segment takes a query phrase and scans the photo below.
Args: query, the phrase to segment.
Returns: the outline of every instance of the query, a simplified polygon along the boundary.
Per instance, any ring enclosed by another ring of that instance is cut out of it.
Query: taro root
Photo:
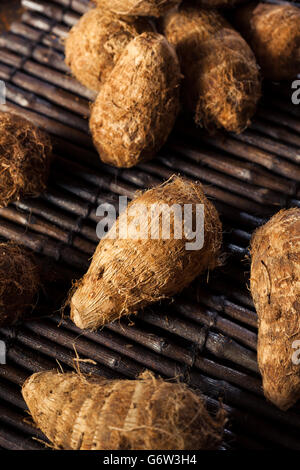
[[[247,127],[256,109],[257,102],[260,96],[261,86],[258,67],[251,49],[244,40],[225,20],[217,11],[182,6],[178,11],[171,11],[163,20],[163,28],[168,41],[175,46],[179,59],[184,77],[183,90],[183,101],[187,109],[194,113],[194,118],[196,123],[209,129],[222,128],[228,131],[239,133]]]
[[[164,184],[145,192],[132,201],[99,243],[88,271],[70,295],[71,318],[78,327],[84,329],[96,329],[125,315],[129,315],[154,302],[171,297],[182,290],[200,274],[217,266],[222,239],[222,228],[217,211],[214,206],[204,195],[202,184],[176,177]],[[204,244],[191,248],[186,246],[187,240],[182,214],[185,204],[190,204],[193,209],[190,226],[197,226],[196,233],[200,232],[199,219],[195,211],[199,204],[204,206]],[[180,214],[170,215],[169,236],[163,235],[161,222],[153,237],[151,228],[160,217],[166,216],[175,203],[180,210]],[[137,214],[130,225],[131,215],[141,207],[146,209],[146,213]],[[139,233],[132,233],[136,223],[140,228]],[[149,224],[149,212],[153,216]]]
[[[295,78],[300,71],[300,9],[290,4],[274,5],[263,3],[252,3],[241,7],[235,12],[235,23],[241,33],[249,43],[255,54],[258,62],[262,70],[262,74],[267,78],[273,80],[278,80],[291,79]]]
[[[13,243],[0,243],[0,327],[10,325],[16,322],[34,303],[34,299],[37,293],[40,284],[38,268],[31,254],[21,247]]]
[[[59,373],[55,371],[34,373],[25,383],[22,390],[23,396],[35,422],[52,443],[56,449],[76,450],[174,450],[217,449],[221,443],[226,418],[222,408],[214,418],[208,413],[204,399],[190,390],[183,384],[167,382],[146,371],[136,380],[110,380],[97,376],[86,376],[73,373]]]
[[[116,14],[128,16],[136,15],[137,16],[150,16],[159,17],[166,13],[166,11],[175,7],[181,3],[181,0],[94,0],[98,7],[104,10],[109,10]]]
[[[92,109],[90,121],[90,127],[94,143],[103,162],[120,167],[131,167],[141,161],[151,159],[165,142],[173,127],[179,108],[180,69],[177,57],[173,48],[162,35],[155,33],[144,33],[131,41],[125,49],[106,83],[102,86]]]
[[[52,148],[49,137],[26,119],[8,112],[0,112],[0,207],[6,206],[11,202],[26,197],[38,196],[45,190],[49,172],[50,160]]]
[[[252,239],[251,248],[252,263],[251,268],[251,291],[259,320],[258,349],[258,363],[262,375],[264,392],[266,397],[277,406],[283,410],[290,408],[300,397],[300,366],[294,359],[296,345],[300,343],[300,208],[293,208],[288,210],[282,210],[273,217],[263,226],[256,231]]]
[[[136,18],[122,18],[103,11],[99,9],[92,9],[83,15],[75,26],[71,30],[67,38],[65,45],[66,63],[70,68],[73,74],[83,85],[92,90],[99,91],[101,86],[107,79],[124,49],[131,40],[143,32],[152,30],[150,23],[146,19]]]

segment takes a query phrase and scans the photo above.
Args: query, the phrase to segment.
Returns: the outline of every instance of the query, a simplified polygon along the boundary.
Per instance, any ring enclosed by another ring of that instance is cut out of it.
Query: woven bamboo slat
[[[54,367],[69,370],[79,366],[82,372],[99,374],[108,377],[135,377],[147,367],[168,378],[176,376],[205,395],[213,413],[217,410],[220,395],[229,414],[229,429],[225,429],[224,448],[284,448],[299,449],[300,409],[298,405],[285,414],[264,400],[256,360],[257,318],[247,286],[249,269],[248,248],[252,232],[281,207],[300,206],[299,171],[299,112],[290,103],[288,87],[269,84],[251,128],[238,136],[219,134],[210,136],[193,125],[189,117],[181,116],[171,137],[156,158],[135,168],[120,170],[102,164],[92,145],[88,130],[89,104],[96,96],[71,77],[65,63],[63,42],[70,28],[89,7],[87,0],[22,0],[26,9],[20,22],[13,23],[9,32],[0,37],[0,78],[7,84],[7,105],[1,108],[19,113],[51,133],[55,154],[47,192],[39,198],[19,201],[0,211],[0,238],[16,240],[35,252],[47,281],[47,268],[50,258],[56,260],[60,281],[41,299],[33,318],[15,327],[0,329],[0,339],[6,340],[8,365],[0,367],[0,449],[40,449],[44,446],[30,438],[43,436],[24,418],[24,404],[19,388],[29,373]],[[172,302],[165,302],[141,313],[136,317],[109,325],[100,332],[81,332],[66,318],[53,314],[66,294],[73,273],[75,278],[85,271],[98,240],[95,229],[100,219],[96,214],[96,207],[105,201],[113,204],[118,212],[118,195],[133,199],[136,190],[152,187],[175,173],[203,181],[207,193],[219,209],[224,227],[224,249],[227,259],[223,267],[207,280],[198,280]],[[86,361],[74,361],[76,354]]]
[[[0,444],[4,449],[17,450],[43,450],[44,448],[43,444],[40,443],[33,440],[25,434],[18,433],[12,430],[6,426],[1,424],[0,435]]]

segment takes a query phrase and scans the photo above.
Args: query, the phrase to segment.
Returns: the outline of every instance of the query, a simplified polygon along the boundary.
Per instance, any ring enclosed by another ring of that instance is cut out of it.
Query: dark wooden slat
[[[27,437],[23,434],[18,433],[3,425],[2,425],[0,429],[0,444],[4,449],[15,450],[43,450],[45,446]]]
[[[48,322],[46,328],[44,327],[45,323],[43,322],[26,323],[27,328],[36,333],[41,334],[47,338],[54,341],[64,347],[74,350],[74,344],[79,354],[92,359],[128,377],[136,377],[145,369],[141,366],[139,366],[131,360],[124,361],[121,355],[115,353],[104,347],[97,346],[96,348],[92,343],[88,342],[83,336],[77,335],[67,331],[62,327],[58,329],[56,326],[51,326]]]
[[[268,169],[285,177],[290,178],[293,180],[300,181],[300,167],[282,159],[273,154],[267,152],[256,147],[249,146],[230,137],[223,137],[223,139],[215,139],[202,134],[201,137],[205,142],[211,144],[216,147],[226,151],[237,156],[257,163]]]
[[[72,12],[67,9],[63,8],[58,5],[53,4],[52,2],[50,3],[44,0],[22,0],[22,6],[31,10],[36,11],[50,18],[54,21],[60,22],[61,21],[65,22],[69,26],[74,25],[78,20],[80,16],[78,13]]]
[[[29,417],[25,421],[25,416],[7,407],[4,403],[0,403],[0,419],[1,423],[4,423],[9,426],[21,432],[30,435],[28,436],[33,436],[39,439],[44,439],[44,436],[42,432],[32,424],[29,424]]]
[[[99,373],[103,370],[117,377],[121,369],[114,359],[118,355],[129,370],[138,370],[146,366],[166,376],[174,375],[175,368],[190,383],[210,395],[207,400],[216,403],[219,393],[223,394],[231,417],[245,442],[255,447],[258,443],[251,441],[256,432],[265,446],[272,445],[299,448],[299,443],[293,436],[292,428],[299,428],[298,410],[280,414],[261,397],[261,391],[254,354],[257,320],[249,294],[245,288],[247,280],[241,271],[249,269],[247,264],[237,265],[246,254],[252,231],[281,206],[298,205],[300,197],[292,172],[298,160],[297,112],[275,97],[273,108],[266,102],[252,128],[240,137],[229,137],[223,150],[223,137],[215,136],[220,152],[213,143],[205,143],[198,131],[180,132],[184,142],[172,139],[157,159],[130,170],[118,170],[101,165],[91,148],[91,140],[77,132],[86,129],[80,116],[88,116],[88,99],[94,98],[73,79],[66,79],[62,40],[87,5],[78,0],[56,0],[48,2],[37,0],[31,10],[25,13],[23,25],[16,23],[9,34],[2,40],[3,52],[0,65],[0,77],[7,81],[12,76],[9,92],[10,106],[57,136],[55,144],[58,157],[53,169],[48,192],[40,199],[22,202],[2,211],[0,234],[17,239],[37,251],[53,257],[63,264],[71,257],[74,265],[82,270],[88,261],[82,254],[89,252],[97,241],[93,227],[96,221],[95,208],[103,199],[117,204],[117,195],[122,194],[132,198],[136,190],[157,184],[179,170],[191,178],[197,177],[207,185],[207,194],[212,197],[224,220],[225,241],[224,248],[230,256],[232,269],[225,282],[213,274],[207,290],[204,285],[185,294],[160,315],[158,311],[141,313],[132,329],[126,322],[110,325],[101,333],[85,333],[79,342],[80,352],[84,357],[98,357],[102,347],[107,352],[106,365],[82,363],[83,370]],[[42,370],[60,360],[64,367],[72,368],[74,352],[70,344],[79,332],[74,325],[66,322],[58,333],[54,321],[42,320],[39,332],[26,327],[19,329],[16,338],[9,348],[10,364],[2,375],[6,403],[21,407],[20,396],[7,381],[20,385],[27,371]],[[11,414],[6,410],[7,426],[20,431],[23,440],[32,431],[18,428],[19,419]],[[9,447],[16,445],[12,438]],[[27,233],[19,229],[27,226]],[[59,22],[53,22],[53,13]],[[48,54],[46,46],[53,48]],[[27,61],[21,60],[25,53]]]

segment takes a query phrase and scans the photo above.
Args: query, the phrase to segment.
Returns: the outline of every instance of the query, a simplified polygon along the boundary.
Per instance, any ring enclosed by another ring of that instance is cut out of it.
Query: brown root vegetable
[[[166,13],[166,11],[175,7],[180,4],[182,0],[93,0],[96,2],[97,6],[103,9],[107,9],[114,13],[119,15],[130,16],[150,16],[159,17]]]
[[[215,418],[208,413],[203,397],[197,395],[182,384],[167,382],[146,371],[136,380],[109,380],[96,376],[85,376],[72,373],[60,373],[50,371],[36,373],[27,379],[21,391],[35,422],[57,449],[77,450],[171,450],[216,449],[221,444],[225,420],[225,412],[221,409]]]
[[[50,158],[52,149],[49,137],[27,120],[23,118],[8,112],[0,112],[0,208],[23,197],[37,196],[45,190],[49,172]]]
[[[26,311],[34,302],[34,298],[36,295],[40,284],[38,268],[31,254],[14,243],[0,243],[0,327],[6,326],[15,323]]]
[[[209,129],[220,128],[239,133],[247,127],[256,109],[256,105],[260,96],[261,86],[258,67],[251,49],[244,40],[225,20],[217,11],[182,6],[178,11],[171,12],[164,18],[163,28],[168,41],[175,46],[179,59],[184,77],[183,90],[183,100],[187,109],[194,113],[194,118],[196,123]]]
[[[235,23],[241,33],[250,44],[262,69],[262,74],[267,78],[274,80],[278,80],[291,79],[296,77],[300,70],[300,9],[295,6],[289,4],[277,5],[262,3],[253,3],[240,7],[235,14]]]
[[[152,30],[150,23],[144,19],[136,18],[130,18],[124,19],[98,9],[92,9],[83,15],[75,26],[71,30],[68,36],[65,44],[66,64],[70,67],[73,74],[81,83],[92,90],[99,91],[101,86],[106,80],[127,44],[135,37],[143,32]]]
[[[288,410],[300,397],[300,366],[293,362],[293,354],[296,352],[293,345],[294,341],[300,341],[300,208],[281,211],[255,232],[251,245],[252,262],[251,267],[251,291],[259,319],[258,350],[258,361],[263,380],[263,385],[265,396],[282,410]]]
[[[143,160],[152,158],[165,142],[173,127],[179,108],[180,71],[176,53],[164,37],[156,33],[143,33],[128,44],[112,72],[108,80],[102,87],[92,109],[90,124],[93,140],[103,162],[120,167],[130,167]]]
[[[217,265],[222,239],[222,228],[217,211],[211,202],[205,197],[202,185],[177,177],[161,185],[145,192],[132,201],[98,245],[88,272],[75,288],[70,302],[72,319],[78,327],[85,329],[96,329],[125,315],[138,312],[137,310],[161,299],[168,298],[181,291],[199,274],[209,269],[214,269]],[[185,228],[183,231],[183,211],[185,203],[192,205],[191,222],[194,228],[196,223],[199,232],[200,220],[196,213],[196,205],[204,205],[204,245],[187,249],[187,238]],[[163,231],[164,227],[159,214],[166,218],[169,211],[170,216],[169,231]],[[181,214],[173,216],[171,211],[175,203]],[[159,224],[153,235],[152,229],[158,219]],[[136,235],[132,231],[138,225],[140,229]],[[139,207],[146,208],[146,212],[139,213]],[[129,228],[123,236],[128,219]],[[152,214],[152,220],[148,214]]]

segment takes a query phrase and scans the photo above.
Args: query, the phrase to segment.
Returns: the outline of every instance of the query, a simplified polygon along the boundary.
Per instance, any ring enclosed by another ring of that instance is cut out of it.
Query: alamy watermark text
[[[175,204],[169,205],[165,203],[156,203],[148,205],[137,202],[133,202],[128,207],[128,200],[126,196],[119,196],[119,207],[118,211],[120,215],[117,223],[117,212],[116,208],[113,204],[105,203],[98,206],[96,213],[97,217],[102,217],[96,228],[97,235],[100,240],[104,237],[111,239],[125,239],[142,240],[151,239],[153,240],[184,239],[186,242],[185,246],[186,250],[200,250],[204,244],[204,204]]]

